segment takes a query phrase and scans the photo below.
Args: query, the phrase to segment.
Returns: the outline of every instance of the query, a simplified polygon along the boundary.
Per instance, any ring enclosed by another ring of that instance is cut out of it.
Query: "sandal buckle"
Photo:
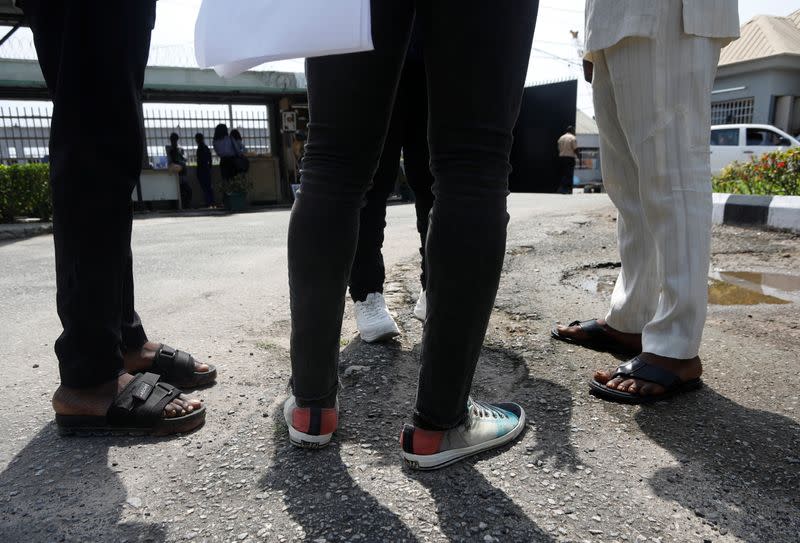
[[[175,359],[177,352],[176,350],[170,347],[163,345],[162,346],[160,350],[160,356],[171,359]]]

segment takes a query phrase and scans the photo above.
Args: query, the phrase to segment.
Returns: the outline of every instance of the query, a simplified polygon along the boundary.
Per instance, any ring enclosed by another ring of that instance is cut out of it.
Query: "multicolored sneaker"
[[[284,416],[288,427],[290,442],[297,447],[306,448],[322,448],[328,445],[338,425],[338,399],[334,408],[318,408],[312,407],[306,408],[298,407],[293,394],[284,402]]]
[[[423,470],[433,470],[441,468],[483,451],[501,446],[515,439],[524,430],[525,414],[521,406],[514,403],[505,403],[491,404],[470,400],[468,402],[468,416],[465,422],[458,427],[445,431],[433,431],[421,429],[410,425],[405,425],[400,438],[403,458],[411,468]]]

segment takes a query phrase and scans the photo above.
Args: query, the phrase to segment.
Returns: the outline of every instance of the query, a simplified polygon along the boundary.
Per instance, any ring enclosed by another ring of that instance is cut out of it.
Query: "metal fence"
[[[711,125],[734,124],[745,124],[752,123],[754,108],[754,98],[746,98],[711,103]]]
[[[270,154],[270,140],[268,111],[266,105],[188,104],[147,103],[143,105],[148,162],[155,168],[167,168],[166,148],[171,133],[178,133],[180,137],[179,145],[184,148],[187,160],[191,163],[195,162],[196,152],[195,133],[203,133],[210,148],[216,124],[225,123],[230,130],[236,129],[243,135],[243,142],[248,152],[263,155]],[[42,102],[35,105],[21,105],[17,103],[0,104],[0,163],[7,164],[33,162],[47,162],[49,153],[48,145],[52,112],[52,104]]]
[[[32,162],[40,162],[46,160],[48,153],[48,146],[52,107],[47,105],[31,106],[10,106],[0,106],[0,159],[3,163]]]

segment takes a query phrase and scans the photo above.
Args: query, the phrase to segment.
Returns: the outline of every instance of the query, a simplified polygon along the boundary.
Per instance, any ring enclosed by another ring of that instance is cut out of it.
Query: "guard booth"
[[[186,179],[192,189],[192,205],[200,205],[202,194],[193,165],[196,157],[195,133],[204,133],[206,144],[212,147],[214,127],[221,122],[242,134],[250,164],[249,176],[254,186],[248,192],[248,201],[253,204],[288,203],[292,201],[291,184],[296,183],[298,172],[297,162],[304,146],[299,144],[307,132],[308,112],[305,76],[301,74],[278,72],[251,71],[230,79],[222,79],[212,70],[185,67],[149,66],[145,73],[143,115],[145,122],[145,151],[141,181],[131,198],[142,207],[180,206],[179,178],[167,170],[166,146],[172,132],[178,133],[189,164]],[[52,107],[31,42],[20,58],[0,58],[0,100],[7,101],[0,105],[0,162],[7,163],[47,162],[49,132]],[[12,27],[0,40],[0,45],[10,38],[24,23],[21,10],[16,7],[14,0],[0,0],[0,24]],[[113,127],[103,126],[102,119],[97,119],[98,128],[113,135]],[[216,154],[212,178],[219,177]]]

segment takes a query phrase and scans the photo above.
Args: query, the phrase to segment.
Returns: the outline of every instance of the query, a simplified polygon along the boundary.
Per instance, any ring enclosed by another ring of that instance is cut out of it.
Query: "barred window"
[[[745,124],[752,123],[754,106],[754,98],[739,99],[711,103],[711,125],[734,124]]]

